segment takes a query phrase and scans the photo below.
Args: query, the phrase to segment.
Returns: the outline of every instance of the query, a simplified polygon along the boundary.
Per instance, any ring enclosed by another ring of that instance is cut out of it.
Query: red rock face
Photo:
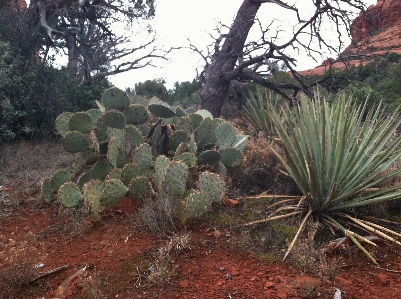
[[[338,68],[343,68],[354,65],[365,64],[375,57],[384,55],[390,52],[395,52],[401,54],[401,0],[378,0],[376,5],[371,5],[365,12],[361,12],[357,18],[352,22],[351,29],[351,34],[352,42],[344,51],[341,56],[345,57],[352,55],[361,55],[361,58],[354,59],[346,64],[339,62],[335,62],[331,67]],[[315,69],[299,72],[304,75],[320,75],[330,68],[329,60],[326,60],[318,67]]]

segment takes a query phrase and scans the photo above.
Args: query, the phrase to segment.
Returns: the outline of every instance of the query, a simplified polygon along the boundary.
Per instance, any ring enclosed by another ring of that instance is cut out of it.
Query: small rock
[[[188,287],[189,283],[186,281],[180,281],[179,286],[180,284],[180,287],[184,288]]]
[[[216,230],[213,232],[214,239],[215,237],[216,239],[220,238],[222,234],[221,233],[220,231]]]
[[[234,207],[239,205],[239,201],[238,200],[230,199],[226,198],[228,199],[224,199],[223,202],[223,204],[230,207]]]
[[[265,284],[265,288],[273,288],[275,284],[273,282],[269,281],[268,280]]]

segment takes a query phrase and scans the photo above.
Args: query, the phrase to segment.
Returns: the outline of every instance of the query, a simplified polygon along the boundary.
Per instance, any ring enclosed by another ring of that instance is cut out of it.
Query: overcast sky
[[[151,23],[159,38],[157,44],[162,45],[168,48],[171,46],[184,46],[188,45],[187,37],[200,49],[205,49],[206,45],[210,44],[212,40],[209,34],[217,34],[214,30],[218,22],[229,25],[232,23],[237,11],[243,0],[156,0],[156,15],[154,21]],[[164,78],[167,82],[166,87],[171,89],[175,82],[192,81],[196,75],[196,68],[203,65],[201,57],[197,53],[192,53],[188,50],[179,50],[170,54],[170,62],[158,61],[157,64],[161,68],[154,68],[150,67],[143,69],[133,70],[125,73],[110,77],[112,83],[120,88],[133,87],[135,83],[144,81],[149,79]],[[280,26],[291,33],[290,19],[293,19],[293,15],[289,14],[287,11],[272,4],[263,4],[257,15],[262,21],[265,20],[267,25],[272,18],[277,18]],[[307,69],[315,67],[318,64],[301,53],[295,55],[298,59],[297,68],[299,70]],[[310,7],[312,1],[308,0],[287,1],[288,2],[296,2],[298,6],[302,8],[303,13],[313,12],[313,6]],[[332,27],[326,30],[326,38],[330,36],[333,31]],[[377,0],[365,0],[366,5],[375,4]],[[257,31],[250,35],[250,39],[253,36],[258,37]]]

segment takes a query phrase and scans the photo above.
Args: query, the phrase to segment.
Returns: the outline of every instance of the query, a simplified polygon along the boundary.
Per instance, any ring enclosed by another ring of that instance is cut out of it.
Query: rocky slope
[[[376,5],[371,5],[365,12],[361,12],[358,17],[354,20],[351,26],[351,43],[344,51],[341,55],[342,57],[352,56],[356,59],[349,59],[346,65],[342,62],[337,62],[333,63],[332,67],[339,68],[367,63],[375,57],[384,55],[390,52],[395,52],[401,54],[401,0],[378,0]],[[319,66],[314,69],[299,72],[304,75],[316,75],[323,74],[326,70],[330,68],[330,59],[327,59]]]

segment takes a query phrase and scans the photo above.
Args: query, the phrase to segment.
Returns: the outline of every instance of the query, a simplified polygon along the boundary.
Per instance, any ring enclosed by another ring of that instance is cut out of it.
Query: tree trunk
[[[219,117],[221,112],[222,106],[225,98],[229,90],[231,78],[225,75],[226,73],[231,71],[234,69],[236,62],[242,55],[244,45],[248,35],[249,31],[254,23],[255,16],[262,2],[255,2],[252,0],[244,0],[231,27],[229,32],[225,38],[224,42],[220,50],[215,52],[212,57],[212,61],[205,69],[205,82],[201,90],[202,108],[209,110],[214,117]]]

